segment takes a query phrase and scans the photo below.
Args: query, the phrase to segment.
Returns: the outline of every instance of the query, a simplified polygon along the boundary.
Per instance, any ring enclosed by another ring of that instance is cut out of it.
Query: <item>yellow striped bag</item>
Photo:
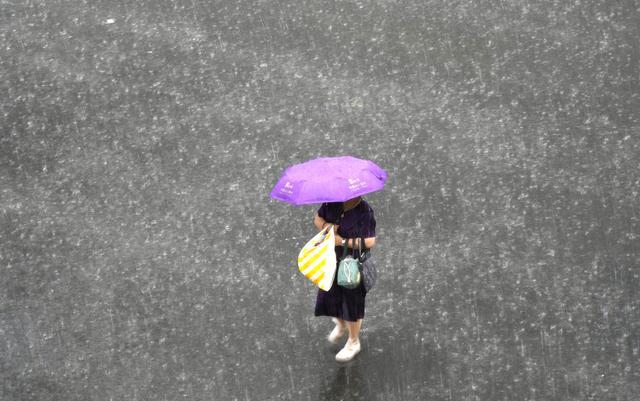
[[[331,287],[334,280],[336,269],[336,255],[334,249],[334,242],[335,240],[332,225],[328,225],[311,239],[301,250],[298,257],[298,265],[299,271],[315,285],[327,292]]]

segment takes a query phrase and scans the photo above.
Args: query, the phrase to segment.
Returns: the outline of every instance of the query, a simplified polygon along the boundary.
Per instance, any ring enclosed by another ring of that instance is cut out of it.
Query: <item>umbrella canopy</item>
[[[272,198],[295,205],[312,204],[328,202],[343,202],[356,197],[382,189],[387,178],[387,173],[381,168],[371,161],[359,159],[351,156],[319,158],[287,168],[271,192]]]

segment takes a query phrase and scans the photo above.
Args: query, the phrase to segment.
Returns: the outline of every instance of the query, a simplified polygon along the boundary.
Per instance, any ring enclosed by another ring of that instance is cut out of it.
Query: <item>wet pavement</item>
[[[0,248],[0,400],[559,400],[636,401],[640,392],[640,222],[638,166],[640,159],[640,8],[636,2],[556,1],[181,1],[72,1],[0,1]],[[321,155],[349,154],[374,160],[390,174],[386,190],[367,197],[378,220],[378,240],[374,255],[380,270],[380,283],[369,295],[362,335],[363,351],[354,362],[341,366],[332,359],[339,348],[326,343],[330,320],[312,317],[315,291],[294,267],[299,248],[313,235],[313,206],[295,208],[269,199],[268,194],[285,166]]]

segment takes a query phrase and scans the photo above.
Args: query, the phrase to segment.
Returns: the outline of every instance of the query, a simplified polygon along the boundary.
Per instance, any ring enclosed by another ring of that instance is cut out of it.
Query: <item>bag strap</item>
[[[343,253],[342,257],[343,259],[347,256],[349,240],[351,240],[352,249],[351,251],[351,255],[355,260],[355,238],[346,238],[345,245],[344,243],[343,249]],[[339,223],[337,224],[341,224],[341,221],[344,214],[345,213],[344,208],[344,203],[343,203],[339,219]]]
[[[365,236],[363,235],[360,239],[361,243],[359,244],[361,245],[360,250],[360,260],[362,261],[366,260],[368,256],[367,253],[369,251],[365,243]],[[372,210],[368,204],[366,204],[368,212],[369,222],[369,227],[371,224],[372,214]]]
[[[347,256],[348,246],[348,239],[347,239],[344,244],[343,247],[342,259],[343,259]]]
[[[343,259],[347,255],[349,239],[353,240],[352,241],[352,250],[351,254],[355,259],[355,252],[356,238],[347,238],[343,247]],[[358,259],[362,258],[363,254],[367,252],[367,250],[364,239],[364,236],[361,236],[358,245]],[[368,212],[369,220],[371,220],[371,209],[369,205],[365,203],[367,207]],[[360,220],[357,220],[357,232],[360,233]]]
[[[357,238],[347,238],[343,247],[342,258],[343,259],[347,256],[348,252],[354,259],[358,259],[356,257],[355,251],[356,253],[356,247],[355,249],[356,242],[355,242]],[[349,253],[348,246],[350,240],[351,242],[351,250]]]
[[[356,239],[359,239],[358,246],[358,256],[356,259],[359,261],[358,266],[361,273],[363,268],[362,263],[362,258],[363,252],[362,248],[364,243],[364,239],[361,235],[361,237],[353,239],[354,243],[353,242],[354,259],[355,257],[355,243]],[[357,231],[359,235],[360,233],[360,220],[357,220]]]
[[[352,238],[351,237],[352,243],[352,256],[355,259],[356,254],[355,256],[356,251],[355,247],[356,243],[356,237]],[[359,225],[360,221],[358,219],[356,222],[357,225],[356,228],[357,231],[355,232],[359,232]]]

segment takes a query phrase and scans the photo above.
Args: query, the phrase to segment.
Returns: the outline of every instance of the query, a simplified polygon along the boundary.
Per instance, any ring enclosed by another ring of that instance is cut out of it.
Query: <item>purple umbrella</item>
[[[343,202],[356,197],[382,189],[387,178],[387,173],[373,162],[349,156],[342,157],[319,158],[287,168],[271,192],[272,198],[295,205],[312,204],[328,202]]]

